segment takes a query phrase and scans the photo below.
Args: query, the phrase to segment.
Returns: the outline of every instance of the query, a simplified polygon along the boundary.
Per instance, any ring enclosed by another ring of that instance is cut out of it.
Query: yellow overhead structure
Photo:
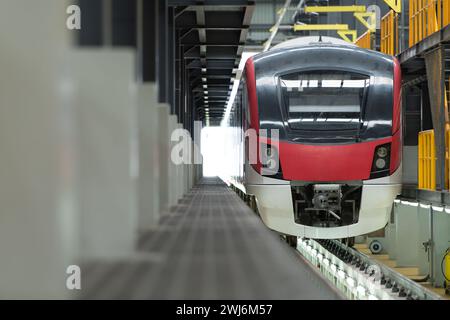
[[[337,32],[341,37],[342,38],[346,41],[351,43],[355,43],[357,36],[357,31],[355,30],[338,30]],[[351,38],[348,37],[350,36]]]
[[[355,18],[359,21],[371,32],[375,32],[376,30],[376,16],[375,12],[355,12],[354,14]],[[367,20],[365,19],[368,18]]]
[[[347,6],[305,6],[305,12],[312,13],[342,13],[349,12],[354,14],[355,18],[363,24],[369,31],[374,32],[376,29],[376,14],[373,12],[367,12],[366,6],[362,5],[351,5]]]
[[[357,12],[361,13],[366,12],[366,8],[364,5],[360,6],[356,5],[352,5],[348,6],[306,6],[304,10],[305,12],[310,13],[321,13],[338,12],[336,13],[345,12]]]
[[[402,9],[402,0],[384,0],[385,3],[393,10],[397,13],[401,13]],[[420,0],[422,1],[424,0]]]
[[[301,24],[296,24],[292,27],[294,31],[310,31],[331,30],[348,30],[348,25],[346,24],[305,24],[299,25]]]

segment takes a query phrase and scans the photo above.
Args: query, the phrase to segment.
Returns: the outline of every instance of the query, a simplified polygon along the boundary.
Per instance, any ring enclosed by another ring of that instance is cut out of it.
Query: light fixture
[[[354,287],[355,285],[355,280],[353,278],[349,277],[348,276],[347,280],[346,280],[349,287]]]
[[[388,151],[386,147],[380,147],[379,149],[378,147],[377,154],[378,156],[382,158],[386,157],[388,153]]]
[[[383,169],[386,165],[386,161],[384,159],[380,158],[376,160],[375,164],[378,169]]]
[[[398,203],[397,204],[401,202],[399,199],[394,199],[394,203]]]
[[[420,203],[420,207],[425,209],[429,209],[431,206],[428,204],[426,204]]]
[[[450,214],[450,208],[446,207],[445,208],[445,212],[448,214]]]
[[[333,263],[330,267],[330,269],[333,270],[331,271],[335,273],[337,270],[337,266],[334,264]]]
[[[414,207],[418,207],[419,205],[419,203],[417,202],[412,202],[404,200],[402,200],[401,203],[405,205],[413,206]]]
[[[441,206],[432,206],[432,209],[435,211],[439,212],[443,212],[444,210],[445,209]]]
[[[364,295],[366,294],[366,290],[363,286],[359,285],[356,290],[357,290],[357,291],[360,295]]]

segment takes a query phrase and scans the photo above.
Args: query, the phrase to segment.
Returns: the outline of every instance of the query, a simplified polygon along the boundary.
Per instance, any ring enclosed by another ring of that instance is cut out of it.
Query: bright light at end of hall
[[[201,151],[203,158],[203,172],[204,176],[221,176],[223,173],[224,167],[227,166],[224,147],[225,143],[225,133],[227,129],[222,128],[218,126],[213,126],[211,127],[204,127],[201,132]]]

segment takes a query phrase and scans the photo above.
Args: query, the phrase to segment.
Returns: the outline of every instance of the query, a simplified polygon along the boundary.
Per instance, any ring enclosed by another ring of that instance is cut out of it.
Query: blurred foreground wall
[[[157,227],[159,219],[186,193],[199,178],[201,171],[200,165],[175,165],[169,160],[172,143],[169,138],[173,130],[182,126],[171,107],[175,99],[161,99],[156,75],[157,57],[156,43],[142,40],[152,29],[152,20],[144,15],[142,0],[136,3],[137,17],[136,46],[78,46],[74,31],[67,28],[67,7],[75,1],[50,0],[0,0],[0,7],[0,270],[0,298],[75,298],[77,291],[66,288],[67,268],[71,265],[81,265],[87,261],[133,257],[139,254],[135,250],[139,232]]]

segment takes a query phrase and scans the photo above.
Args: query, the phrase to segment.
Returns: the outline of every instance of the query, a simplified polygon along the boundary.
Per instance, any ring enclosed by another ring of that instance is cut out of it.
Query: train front
[[[244,170],[247,192],[256,196],[258,208],[262,218],[269,228],[288,235],[327,239],[352,237],[372,232],[385,227],[389,219],[393,201],[401,189],[401,71],[396,59],[376,52],[345,46],[322,43],[290,48],[277,49],[258,55],[247,61],[245,73],[249,115],[249,127],[257,132],[258,160],[254,163],[247,163]],[[247,154],[251,153],[251,139],[247,138]]]

